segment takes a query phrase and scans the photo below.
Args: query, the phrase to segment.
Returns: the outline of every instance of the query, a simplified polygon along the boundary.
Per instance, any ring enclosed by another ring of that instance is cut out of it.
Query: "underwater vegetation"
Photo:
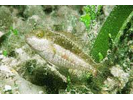
[[[0,6],[0,94],[48,94],[46,93],[55,94],[133,94],[133,6],[124,5],[122,6],[118,5],[114,6],[107,5],[87,5],[83,6],[77,5],[70,6],[44,5],[29,5],[21,6],[17,5],[11,6]]]
[[[132,16],[131,12],[132,14],[133,9],[132,6],[116,6],[112,11],[104,23],[104,24],[100,30],[100,33],[99,31],[98,36],[93,46],[93,49],[91,51],[93,52],[91,52],[95,59],[98,61],[98,55],[99,51],[105,58],[106,54],[106,53],[109,48],[109,42],[111,42],[107,39],[109,38],[113,39],[115,42],[115,38],[117,38],[116,42],[117,41],[118,41],[119,36],[120,32],[124,26]],[[129,15],[131,14],[131,17],[129,19]],[[120,17],[121,16],[123,17]]]

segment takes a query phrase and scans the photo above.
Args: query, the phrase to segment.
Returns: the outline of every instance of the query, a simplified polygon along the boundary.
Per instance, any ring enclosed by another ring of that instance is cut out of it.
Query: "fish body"
[[[69,33],[63,33],[50,31],[36,30],[32,32],[27,36],[26,37],[26,41],[38,54],[48,62],[57,66],[61,68],[63,67],[73,69],[85,70],[90,71],[93,75],[96,74],[95,62],[86,54],[82,51],[82,49],[76,41],[73,41],[76,39]]]

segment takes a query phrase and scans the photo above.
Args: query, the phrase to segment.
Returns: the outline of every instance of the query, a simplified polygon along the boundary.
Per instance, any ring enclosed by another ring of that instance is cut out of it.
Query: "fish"
[[[25,36],[26,42],[31,48],[35,50],[35,52],[41,56],[44,59],[51,64],[52,64],[59,67],[60,68],[75,69],[88,71],[93,75],[95,76],[97,72],[97,63],[95,63],[93,59],[86,53],[82,50],[84,48],[81,45],[82,43],[78,41],[76,37],[70,33],[64,32],[57,32],[50,30],[49,30],[38,29],[34,30]]]

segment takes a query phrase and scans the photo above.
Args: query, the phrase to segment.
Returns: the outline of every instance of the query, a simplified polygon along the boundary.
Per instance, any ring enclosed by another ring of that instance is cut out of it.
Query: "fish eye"
[[[41,30],[40,30],[36,32],[36,36],[40,38],[42,38],[44,36],[44,32]]]

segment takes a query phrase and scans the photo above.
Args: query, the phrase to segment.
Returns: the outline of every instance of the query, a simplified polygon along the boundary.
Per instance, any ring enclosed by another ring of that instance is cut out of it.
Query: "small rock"
[[[128,82],[128,80],[129,74],[123,71],[121,67],[118,65],[114,66],[111,68],[111,70],[112,75],[114,75],[114,77],[118,77],[121,82],[123,83],[124,81],[124,83]]]

